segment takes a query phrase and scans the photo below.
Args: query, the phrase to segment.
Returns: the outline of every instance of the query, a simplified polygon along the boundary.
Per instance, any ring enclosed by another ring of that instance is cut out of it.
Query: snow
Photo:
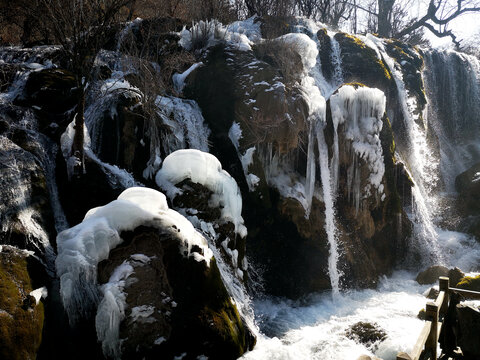
[[[260,180],[256,175],[248,172],[248,167],[252,164],[253,160],[253,156],[256,149],[255,147],[251,147],[247,149],[243,155],[241,155],[239,142],[242,137],[242,131],[239,123],[233,122],[228,134],[229,137],[237,152],[238,157],[241,162],[245,177],[250,191],[254,191]]]
[[[229,221],[234,224],[236,233],[243,237],[247,236],[247,230],[243,223],[243,219],[241,215],[242,207],[242,198],[238,187],[234,179],[222,168],[221,164],[214,155],[194,149],[186,149],[176,151],[165,158],[162,167],[156,175],[156,182],[159,187],[165,190],[169,198],[172,199],[182,191],[174,186],[187,178],[193,182],[201,184],[213,192],[212,198],[210,200],[212,206],[221,207],[221,216],[224,221]]]
[[[175,73],[172,77],[173,82],[174,84],[174,88],[178,93],[182,92],[185,85],[185,81],[188,76],[197,68],[203,65],[201,61],[190,66],[185,72],[181,73]]]
[[[139,262],[143,264],[147,264],[150,262],[151,258],[143,254],[134,254],[130,256],[131,259],[137,262]]]
[[[252,50],[251,46],[254,40],[259,40],[260,36],[260,24],[255,24],[253,19],[251,18],[241,22],[237,22],[229,26],[225,26],[216,20],[206,21],[202,20],[192,25],[190,29],[185,28],[179,33],[180,39],[179,44],[189,51],[196,47],[208,48],[220,42],[224,42],[238,50],[243,51],[247,51]]]
[[[189,257],[192,246],[196,245],[203,250],[203,256],[198,253],[193,253],[194,258],[198,261],[205,261],[209,267],[212,252],[208,247],[207,242],[194,228],[190,222],[177,212],[168,208],[165,195],[153,189],[137,187],[133,187],[124,191],[117,199],[104,206],[91,209],[86,215],[82,223],[62,232],[57,236],[58,256],[56,261],[57,273],[60,279],[60,292],[62,301],[72,323],[76,322],[78,318],[88,314],[99,301],[100,296],[97,286],[97,264],[101,261],[107,259],[110,251],[122,242],[119,234],[123,231],[133,230],[140,225],[147,224],[154,227],[170,229],[174,226],[181,231],[174,230],[182,241],[179,251],[182,255],[186,253]]]
[[[345,135],[347,139],[351,141],[351,145],[356,155],[367,163],[370,169],[369,182],[363,193],[365,197],[371,194],[370,187],[374,187],[380,194],[383,193],[383,187],[381,183],[385,172],[385,168],[382,148],[379,136],[383,125],[382,118],[385,112],[386,99],[384,94],[381,90],[373,88],[361,87],[357,89],[349,85],[345,85],[340,88],[336,94],[332,95],[330,99],[331,103],[332,119],[336,134],[339,124],[345,124]],[[334,151],[337,157],[336,162],[333,166],[338,174],[338,139],[336,138]],[[355,176],[360,169],[354,168],[351,176]],[[355,201],[357,210],[358,210],[359,202]],[[362,191],[359,189],[355,189],[354,192]],[[355,161],[353,166],[358,165]],[[358,195],[353,197],[358,199]]]
[[[117,359],[121,357],[121,351],[119,335],[121,321],[125,318],[125,310],[127,306],[126,301],[126,294],[124,293],[125,281],[134,272],[133,267],[126,261],[115,269],[108,282],[101,287],[103,298],[98,307],[95,322],[98,340],[102,343],[102,350],[105,355]]]
[[[164,337],[160,337],[158,338],[154,341],[154,345],[159,345],[166,341],[166,338]]]
[[[46,287],[44,286],[30,292],[29,295],[33,296],[35,298],[36,302],[37,306],[41,298],[46,298],[48,295],[48,291]],[[1,251],[1,246],[0,248],[0,253]]]
[[[318,52],[317,45],[311,38],[304,34],[298,33],[289,33],[276,39],[288,45],[300,55],[304,67],[304,71],[307,72],[316,65]]]
[[[135,307],[131,308],[131,313],[130,317],[132,322],[149,323],[156,322],[155,318],[151,317],[151,316],[155,311],[155,307],[150,305],[143,305]]]
[[[110,78],[104,81],[100,88],[101,94],[102,96],[106,96],[111,93],[120,92],[126,96],[134,98],[138,98],[140,100],[142,96],[142,92],[138,88],[133,86],[124,78],[125,73],[117,70],[112,72],[112,74]]]

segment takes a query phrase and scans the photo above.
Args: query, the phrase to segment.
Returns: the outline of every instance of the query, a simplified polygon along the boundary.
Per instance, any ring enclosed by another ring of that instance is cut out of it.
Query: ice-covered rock
[[[176,185],[187,179],[204,186],[212,192],[212,196],[210,201],[213,206],[221,208],[221,217],[223,221],[234,223],[236,233],[241,237],[247,236],[247,230],[243,223],[242,212],[242,198],[236,182],[224,169],[223,171],[221,164],[215,156],[211,154],[197,150],[191,149],[189,150],[179,150],[171,154],[165,158],[162,167],[156,176],[156,181],[158,186],[166,191],[166,194],[172,199],[177,195],[181,194],[181,190],[174,185]]]
[[[59,252],[56,263],[61,287],[60,291],[65,308],[72,322],[95,315],[96,331],[105,355],[115,358],[145,354],[174,354],[179,350],[197,351],[201,354],[212,353],[213,346],[227,357],[240,356],[248,347],[248,332],[241,321],[237,310],[224,286],[216,263],[206,241],[182,215],[168,208],[165,196],[157,190],[133,187],[126,190],[114,201],[107,205],[90,210],[82,223],[59,234],[57,240]],[[197,334],[196,339],[184,344],[184,328]],[[219,311],[226,315],[219,321],[213,321]],[[157,341],[161,336],[166,340],[161,342]],[[229,329],[226,337],[225,326]],[[221,343],[221,351],[216,347]]]

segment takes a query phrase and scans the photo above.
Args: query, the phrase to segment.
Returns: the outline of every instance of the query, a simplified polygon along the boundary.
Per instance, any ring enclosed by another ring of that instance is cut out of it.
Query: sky
[[[449,23],[449,27],[457,37],[457,39],[465,39],[465,41],[474,40],[474,36],[477,35],[476,41],[480,43],[479,33],[480,35],[480,13],[469,13],[461,15]],[[450,37],[440,38],[436,36],[428,30],[426,28],[425,34],[427,38],[431,43],[433,47],[448,47],[453,45]],[[417,8],[412,10],[412,15],[424,14],[429,1],[427,0],[419,0]],[[457,0],[449,0],[452,4],[456,4]]]

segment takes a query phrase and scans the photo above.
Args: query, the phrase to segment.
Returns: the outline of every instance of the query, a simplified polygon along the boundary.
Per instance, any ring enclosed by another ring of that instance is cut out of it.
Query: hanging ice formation
[[[339,151],[338,146],[338,126],[343,123],[345,127],[345,138],[351,142],[353,159],[347,173],[348,194],[358,211],[362,199],[372,195],[372,188],[384,199],[382,180],[385,172],[383,153],[379,136],[383,124],[381,120],[385,111],[386,98],[383,92],[378,89],[366,88],[361,87],[357,89],[347,85],[340,88],[338,92],[330,97],[333,124],[336,138],[334,145],[332,164],[332,172],[336,175],[332,177],[336,188],[338,184]],[[368,182],[362,190],[360,186],[360,179],[359,158],[369,165],[369,174]]]

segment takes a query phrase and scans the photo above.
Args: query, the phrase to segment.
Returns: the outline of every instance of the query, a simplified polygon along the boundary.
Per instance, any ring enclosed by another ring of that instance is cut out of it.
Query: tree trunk
[[[392,12],[395,0],[378,0],[378,35],[382,37],[391,37],[392,26],[391,21]]]

